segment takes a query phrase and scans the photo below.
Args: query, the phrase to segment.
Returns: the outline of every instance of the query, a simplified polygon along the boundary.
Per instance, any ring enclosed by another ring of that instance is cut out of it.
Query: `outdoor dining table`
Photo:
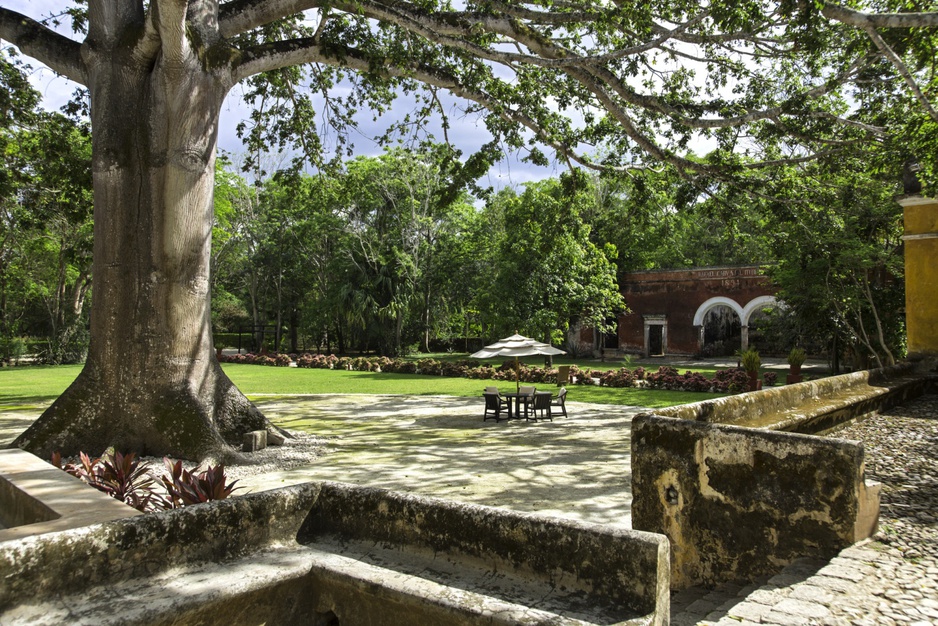
[[[520,418],[521,414],[521,405],[522,399],[524,399],[525,413],[527,413],[529,401],[533,401],[533,393],[511,392],[500,394],[504,397],[508,399],[508,419],[512,419],[516,416]],[[514,416],[513,414],[512,405],[514,404]]]
[[[501,395],[508,399],[508,419],[512,419],[516,417],[520,419],[521,415],[521,406],[522,400],[524,400],[525,418],[533,405],[535,395],[552,395],[549,391],[543,392],[537,391],[533,393],[514,392],[502,393]],[[514,411],[512,408],[513,403],[514,405]],[[512,403],[512,398],[515,402]]]

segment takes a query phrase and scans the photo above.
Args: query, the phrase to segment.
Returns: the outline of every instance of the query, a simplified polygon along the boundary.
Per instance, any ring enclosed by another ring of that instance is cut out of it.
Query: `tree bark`
[[[77,379],[14,444],[44,457],[57,450],[68,456],[82,450],[97,455],[110,445],[126,451],[199,460],[208,456],[225,459],[244,432],[267,427],[266,419],[224,374],[215,356],[211,332],[210,303],[210,256],[215,154],[219,110],[228,86],[205,68],[195,54],[171,61],[160,55],[155,64],[142,63],[117,47],[86,45],[83,51],[91,94],[94,197],[94,294],[91,312],[91,341],[87,362]]]

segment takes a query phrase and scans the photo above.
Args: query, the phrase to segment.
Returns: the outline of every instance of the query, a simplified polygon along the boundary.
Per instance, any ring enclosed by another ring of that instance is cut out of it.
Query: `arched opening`
[[[740,349],[742,341],[742,324],[738,312],[732,307],[720,304],[713,307],[704,315],[702,327],[703,343],[701,350],[701,355],[707,357],[730,356]]]
[[[778,329],[779,323],[779,314],[783,309],[783,304],[772,296],[761,296],[750,301],[743,310],[743,325],[748,347],[757,348],[763,355],[784,356],[788,352],[790,340],[781,337]]]
[[[704,357],[723,356],[731,356],[743,347],[743,324],[744,316],[742,307],[736,302],[730,298],[720,296],[708,299],[696,311],[693,323],[699,334],[699,354]]]

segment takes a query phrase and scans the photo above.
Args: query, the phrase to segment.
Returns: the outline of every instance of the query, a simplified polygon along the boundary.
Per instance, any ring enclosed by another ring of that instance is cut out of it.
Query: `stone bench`
[[[911,362],[885,368],[858,372],[741,394],[656,410],[657,415],[697,421],[812,434],[825,432],[860,416],[894,406],[923,393],[935,380],[934,376],[920,372]]]
[[[667,624],[669,617],[668,542],[659,535],[330,482],[318,482],[253,494],[213,503],[0,543],[0,623],[27,621],[34,623],[232,624],[279,623],[363,624],[406,623],[435,624]]]

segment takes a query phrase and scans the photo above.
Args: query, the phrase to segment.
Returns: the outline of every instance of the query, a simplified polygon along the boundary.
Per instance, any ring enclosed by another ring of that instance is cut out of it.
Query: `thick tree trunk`
[[[101,453],[107,446],[149,454],[201,459],[209,455],[224,458],[244,432],[267,427],[266,420],[223,373],[214,354],[210,320],[210,257],[215,151],[219,111],[226,89],[195,60],[142,67],[112,51],[97,53],[85,54],[90,72],[94,166],[94,254],[90,352],[84,368],[73,384],[14,444],[45,457],[53,451]]]

